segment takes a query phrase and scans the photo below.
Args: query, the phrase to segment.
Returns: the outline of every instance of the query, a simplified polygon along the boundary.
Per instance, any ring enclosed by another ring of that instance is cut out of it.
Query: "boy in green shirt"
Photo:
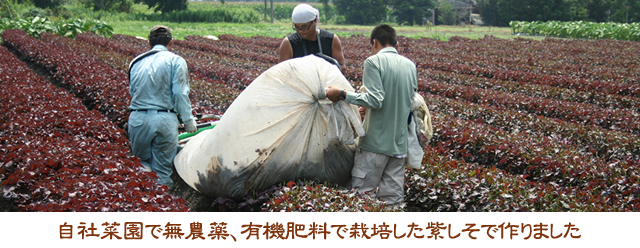
[[[387,25],[379,25],[371,32],[372,55],[364,61],[363,83],[367,90],[363,93],[348,92],[335,86],[330,86],[326,93],[327,97],[334,102],[341,100],[360,106],[362,111],[366,111],[363,125],[366,135],[360,138],[354,161],[354,167],[352,171],[352,187],[357,188],[360,193],[378,189],[376,196],[390,205],[404,203],[404,170],[408,144],[407,135],[407,128],[413,97],[417,89],[417,74],[415,64],[407,58],[398,54],[396,49],[397,39],[395,30]]]

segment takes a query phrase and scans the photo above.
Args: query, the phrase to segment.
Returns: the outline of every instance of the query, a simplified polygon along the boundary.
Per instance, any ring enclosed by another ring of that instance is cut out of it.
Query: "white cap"
[[[319,11],[310,5],[308,4],[298,4],[294,9],[292,13],[292,17],[293,23],[306,23],[315,20],[318,16],[319,18]]]

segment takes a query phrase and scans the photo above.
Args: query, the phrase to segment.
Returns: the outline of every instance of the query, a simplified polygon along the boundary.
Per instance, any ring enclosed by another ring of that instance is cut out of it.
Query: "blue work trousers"
[[[153,110],[145,111],[132,111],[129,117],[128,126],[129,139],[131,143],[133,155],[140,158],[144,167],[156,172],[160,184],[166,185],[170,188],[174,185],[170,177],[173,172],[173,160],[177,153],[178,143],[178,129],[179,123],[175,113],[167,112],[160,112]]]

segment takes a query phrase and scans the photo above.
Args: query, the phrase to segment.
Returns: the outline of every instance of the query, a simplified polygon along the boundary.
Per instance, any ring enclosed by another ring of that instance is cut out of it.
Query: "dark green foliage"
[[[640,22],[640,1],[634,0],[611,0],[609,5],[611,14],[610,19],[605,21],[610,21],[624,23]]]
[[[187,0],[141,0],[151,8],[154,8],[155,11],[160,11],[164,13],[180,10],[184,10],[187,9]]]
[[[509,22],[514,20],[525,21],[532,21],[541,20],[539,21],[556,20],[569,21],[570,17],[568,14],[571,6],[567,5],[572,1],[566,0],[541,0],[537,1],[531,0],[480,0],[478,3],[478,8],[483,19],[486,24],[492,26],[508,26]]]
[[[349,24],[354,24],[367,25],[382,23],[386,18],[388,10],[386,6],[388,2],[387,0],[334,0],[333,3],[336,7],[337,12],[345,17],[345,22]]]
[[[608,18],[609,15],[607,13],[609,10],[608,5],[607,7],[609,1],[607,0],[592,0],[587,4],[588,8],[589,19],[590,19],[597,22],[605,22]]]
[[[47,8],[55,8],[61,6],[63,3],[64,5],[65,0],[32,0],[33,3],[36,7],[44,9]]]
[[[292,4],[288,4],[274,3],[273,8],[273,16],[274,20],[291,20],[292,11],[296,5]],[[260,4],[252,4],[247,6],[253,9],[257,12],[263,14],[264,14],[265,8],[264,10],[264,5]],[[271,12],[271,8],[269,5],[267,8],[267,15],[270,19]],[[316,8],[319,6],[311,5]]]
[[[291,14],[293,10],[298,4],[282,3],[273,3],[273,20],[286,20],[291,21]],[[327,21],[331,21],[336,15],[336,10],[334,5],[330,5],[326,6],[318,4],[312,3],[307,3],[320,11],[320,22],[326,23]],[[260,4],[248,4],[248,6],[253,9],[259,13],[264,13],[264,5]],[[270,5],[267,9],[267,16],[271,16],[271,8]]]
[[[423,18],[432,15],[430,10],[436,6],[432,0],[390,0],[390,4],[393,8],[390,14],[396,18],[396,22],[399,24],[418,25],[423,24]]]
[[[328,13],[330,9],[329,4],[329,0],[322,0],[320,1],[323,5],[323,11],[325,18],[325,20],[329,20],[329,18]]]
[[[456,24],[457,16],[457,12],[454,10],[452,5],[447,1],[444,1],[440,2],[437,9],[438,11],[437,18],[440,23],[447,25],[454,25]]]
[[[543,21],[555,20],[564,21],[569,21],[571,17],[568,15],[569,11],[569,1],[563,0],[538,0],[534,1],[532,0],[524,1],[506,0],[502,0],[504,3],[504,8],[503,15],[504,19],[501,21],[514,20],[519,20],[532,21],[536,20]]]
[[[588,20],[598,22],[614,22],[627,23],[640,21],[640,4],[638,1],[628,0],[586,0],[586,4],[588,11]]]
[[[136,15],[136,19],[155,21],[182,22],[207,22],[212,23],[217,22],[240,23],[258,23],[262,18],[258,12],[250,8],[220,7],[222,8],[209,9],[187,10],[168,12],[169,13],[164,12],[161,14],[146,15],[142,14]]]
[[[497,2],[500,0],[479,0],[476,6],[485,25],[492,26],[498,26],[498,19],[499,15]]]
[[[273,8],[273,16],[274,20],[282,20],[290,22],[293,10],[297,4],[285,3],[274,3]],[[336,16],[336,10],[334,5],[330,5],[326,6],[318,4],[312,3],[307,3],[319,10],[320,14],[320,22],[325,23],[328,21],[332,21]],[[260,4],[247,4],[246,6],[253,9],[260,14],[264,13],[264,5]],[[267,15],[270,16],[271,14],[271,7],[269,6],[267,10]]]
[[[86,6],[91,8],[95,11],[129,12],[134,2],[133,0],[82,0],[82,3]]]
[[[508,26],[510,21],[577,21],[613,22],[628,23],[640,21],[640,2],[629,0],[478,0],[477,7],[486,25],[495,26]]]

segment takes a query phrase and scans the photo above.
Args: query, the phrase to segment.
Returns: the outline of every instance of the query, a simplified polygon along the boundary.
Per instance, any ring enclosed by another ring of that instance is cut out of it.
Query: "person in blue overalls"
[[[187,132],[197,132],[196,123],[193,116],[189,96],[190,89],[187,64],[183,58],[167,50],[172,42],[170,28],[160,25],[152,27],[148,38],[151,50],[136,57],[129,65],[129,74],[131,103],[129,107],[131,112],[128,121],[128,133],[133,155],[140,158],[145,171],[152,171],[157,174],[159,183],[172,188],[174,183],[170,177],[173,172],[173,160],[177,153],[178,143],[178,133],[179,121],[176,115],[180,117]]]

